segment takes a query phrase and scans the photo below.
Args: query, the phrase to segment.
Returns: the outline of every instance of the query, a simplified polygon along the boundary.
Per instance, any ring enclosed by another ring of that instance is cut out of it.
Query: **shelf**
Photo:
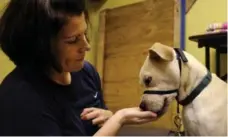
[[[220,75],[220,54],[223,53],[227,53],[227,32],[218,32],[214,33],[210,33],[197,35],[191,36],[190,35],[189,40],[193,41],[198,43],[198,48],[199,48],[205,47],[205,62],[206,66],[210,71],[210,48],[212,48],[216,49],[216,73],[219,77]],[[227,75],[223,76],[220,77],[225,81],[226,81],[227,77]]]
[[[227,32],[220,32],[216,33],[210,33],[197,35],[191,36],[190,35],[189,40],[193,41],[198,43],[198,47],[200,48],[206,46],[213,47],[211,48],[216,48],[220,47],[221,48],[225,48],[226,50],[227,46]]]

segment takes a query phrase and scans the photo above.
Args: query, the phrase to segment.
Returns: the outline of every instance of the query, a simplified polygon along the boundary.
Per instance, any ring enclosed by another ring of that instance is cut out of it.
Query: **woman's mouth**
[[[76,61],[83,61],[84,60],[84,56],[83,58],[76,59]]]

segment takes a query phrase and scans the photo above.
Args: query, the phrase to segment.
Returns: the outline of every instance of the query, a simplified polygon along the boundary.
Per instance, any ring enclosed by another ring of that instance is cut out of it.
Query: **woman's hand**
[[[114,114],[111,111],[103,109],[97,108],[93,108],[93,107],[91,108],[85,108],[81,114],[81,119],[84,120],[92,120],[92,122],[94,125],[103,126],[103,124]]]
[[[119,116],[120,122],[121,125],[126,124],[141,124],[153,121],[156,119],[157,115],[154,113],[150,111],[143,111],[139,108],[137,107],[133,107],[135,108],[128,108],[122,109],[118,111],[117,111],[115,115]]]
[[[96,132],[94,136],[115,136],[118,131],[122,126],[122,125],[127,124],[141,124],[145,123],[150,122],[156,119],[156,114],[152,113],[154,112],[147,111],[143,111],[139,109],[141,108],[136,107],[134,108],[128,108],[122,109],[116,112],[104,125],[101,129]]]

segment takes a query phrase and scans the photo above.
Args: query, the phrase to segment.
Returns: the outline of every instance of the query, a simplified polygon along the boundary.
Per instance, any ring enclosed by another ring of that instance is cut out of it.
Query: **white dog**
[[[169,104],[175,99],[181,104],[183,105],[183,110],[182,114],[184,127],[187,135],[202,136],[223,136],[227,135],[227,84],[216,76],[215,74],[211,74],[200,62],[191,55],[186,52],[179,52],[173,48],[167,46],[160,43],[155,43],[149,50],[149,54],[146,59],[140,71],[140,83],[144,85],[145,89],[142,99],[140,107],[145,110],[149,110],[158,114],[158,117],[161,117],[166,111]]]

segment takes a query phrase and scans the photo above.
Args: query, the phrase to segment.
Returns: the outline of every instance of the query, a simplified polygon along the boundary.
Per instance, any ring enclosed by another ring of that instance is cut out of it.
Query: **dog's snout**
[[[144,79],[144,84],[147,86],[149,86],[152,80],[152,77],[150,76],[145,76]]]
[[[146,103],[143,101],[142,101],[139,106],[141,110],[142,109],[143,111],[147,111]]]

